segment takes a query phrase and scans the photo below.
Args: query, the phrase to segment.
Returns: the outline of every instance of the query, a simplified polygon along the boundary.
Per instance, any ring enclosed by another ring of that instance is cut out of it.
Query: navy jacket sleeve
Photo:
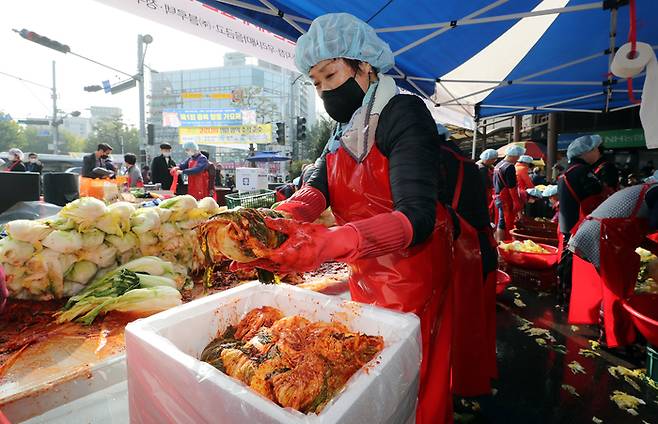
[[[94,154],[93,153],[83,157],[83,164],[81,172],[81,176],[89,178],[93,178],[93,170],[96,166],[96,158]]]
[[[436,215],[436,206],[440,189],[439,165],[440,159],[439,136],[436,129],[436,124],[427,108],[421,99],[412,95],[397,95],[382,109],[376,134],[377,147],[389,159],[389,177],[395,210],[404,213],[411,223],[413,230],[412,246],[424,242],[433,232]]]
[[[503,177],[505,181],[506,186],[509,188],[513,188],[517,186],[517,180],[515,166],[511,165],[513,166],[508,166],[505,170]]]

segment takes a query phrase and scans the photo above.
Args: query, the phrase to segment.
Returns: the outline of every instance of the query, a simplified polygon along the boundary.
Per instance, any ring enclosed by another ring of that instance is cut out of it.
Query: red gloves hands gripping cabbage
[[[266,225],[273,230],[287,234],[288,238],[281,246],[270,253],[267,257],[243,264],[232,264],[232,269],[249,268],[259,268],[281,273],[315,271],[323,262],[336,261],[350,263],[360,258],[375,257],[404,249],[410,245],[413,237],[413,230],[410,222],[403,213],[395,211],[388,213],[383,213],[369,218],[339,226],[328,228],[322,225],[286,219],[266,219]]]

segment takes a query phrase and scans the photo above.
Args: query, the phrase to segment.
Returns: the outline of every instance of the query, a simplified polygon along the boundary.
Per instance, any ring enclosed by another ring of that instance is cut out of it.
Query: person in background
[[[517,187],[522,204],[525,205],[528,201],[528,197],[527,190],[534,188],[534,185],[529,174],[534,166],[532,157],[528,155],[521,155],[515,165],[515,169],[517,180]]]
[[[485,187],[485,194],[491,222],[495,222],[495,206],[493,192],[493,177],[494,165],[498,158],[498,152],[493,149],[487,149],[480,154],[480,159],[477,163],[479,174],[480,172],[481,179]]]
[[[150,184],[151,179],[150,170],[149,166],[145,165],[141,168],[142,177],[144,184]]]
[[[567,155],[570,166],[558,180],[559,214],[559,223],[558,238],[559,242],[558,277],[558,303],[563,308],[567,308],[571,297],[572,281],[572,274],[578,278],[589,278],[589,276],[580,274],[582,263],[575,264],[578,258],[574,258],[571,251],[565,248],[582,220],[598,206],[604,199],[602,184],[594,173],[592,165],[600,159],[601,155],[599,148],[603,140],[597,135],[587,135],[576,139],[568,146]]]
[[[8,153],[9,162],[7,165],[6,171],[15,172],[26,172],[26,167],[23,161],[24,154],[20,149],[16,148],[11,148]]]
[[[497,229],[495,234],[496,240],[499,242],[511,239],[509,231],[513,229],[516,221],[523,209],[517,186],[517,179],[515,165],[520,156],[524,154],[525,150],[522,146],[510,145],[506,150],[506,155],[504,159],[494,167],[494,194],[497,217]]]
[[[569,320],[587,324],[599,324],[601,328],[601,343],[610,348],[622,347],[631,344],[635,339],[635,332],[629,313],[621,306],[621,301],[633,295],[641,263],[640,256],[635,252],[639,246],[656,253],[658,245],[646,237],[650,234],[658,231],[658,188],[655,178],[649,177],[646,183],[622,189],[609,197],[589,214],[569,241],[568,248],[576,257],[580,257],[593,267],[600,279],[593,278],[586,280],[574,279],[574,289],[571,299]],[[584,286],[578,292],[579,286]]]
[[[215,186],[219,187],[223,187],[224,180],[224,176],[222,173],[222,167],[219,163],[215,163],[216,172],[215,177]]]
[[[153,184],[161,184],[162,190],[170,190],[173,180],[170,170],[176,167],[176,164],[171,157],[171,145],[167,143],[160,144],[160,150],[161,154],[153,159],[151,165],[151,180]]]
[[[184,161],[180,163],[177,167],[171,170],[175,172],[180,176],[184,175],[188,177],[187,194],[192,195],[197,201],[209,196],[208,160],[205,156],[200,153],[199,146],[194,142],[184,142],[183,147],[188,158]]]
[[[235,179],[233,175],[228,175],[226,178],[226,187],[232,190],[234,189],[236,185],[235,183]]]
[[[640,182],[641,181],[638,175],[634,173],[630,173],[628,177],[626,182],[626,186],[628,187],[638,185]]]
[[[97,146],[97,150],[95,152],[83,157],[83,165],[81,173],[81,177],[92,178],[101,178],[109,176],[114,173],[114,166],[109,159],[113,148],[108,144],[102,143]]]
[[[210,159],[210,153],[204,150],[200,153],[208,159],[208,165],[207,169],[208,175],[208,196],[211,197],[216,198],[215,191],[215,183],[217,171],[215,165]]]
[[[547,181],[546,176],[543,175],[540,168],[539,167],[535,167],[532,171],[531,179],[533,183],[535,186],[542,185],[546,185]]]
[[[601,156],[597,162],[595,162],[592,166],[594,173],[600,181],[603,187],[603,194],[607,197],[620,189],[619,178],[619,170],[615,164],[606,160],[603,155],[603,150],[602,146],[599,146]]]
[[[548,199],[549,205],[552,209],[553,213],[551,220],[553,222],[558,222],[559,212],[559,207],[558,190],[557,185],[548,185],[544,190],[542,194],[545,199]]]
[[[649,160],[641,170],[642,176],[642,177],[646,178],[651,177],[655,170],[655,168],[653,160]]]
[[[124,154],[124,162],[126,169],[125,173],[128,177],[128,186],[132,188],[135,187],[143,187],[144,183],[142,174],[139,168],[136,164],[137,158],[135,154],[131,153]]]
[[[41,174],[43,169],[43,165],[38,159],[38,157],[36,153],[32,152],[28,154],[28,163],[26,164],[26,168],[27,172],[32,172],[39,173]]]

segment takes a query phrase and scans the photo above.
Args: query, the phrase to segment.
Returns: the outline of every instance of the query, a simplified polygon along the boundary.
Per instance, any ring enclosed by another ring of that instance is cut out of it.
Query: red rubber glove
[[[322,225],[283,219],[272,219],[266,218],[266,225],[274,230],[288,235],[288,239],[277,249],[272,252],[266,257],[252,262],[241,264],[232,263],[231,269],[248,268],[260,268],[280,273],[295,272],[304,272],[316,270],[322,263],[335,260],[340,261],[348,261],[358,252],[359,238],[359,232],[352,226],[340,226],[328,228]]]

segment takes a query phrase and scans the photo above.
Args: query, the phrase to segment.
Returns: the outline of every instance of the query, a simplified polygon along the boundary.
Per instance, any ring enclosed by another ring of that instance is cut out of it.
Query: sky
[[[136,88],[114,95],[102,92],[90,93],[83,91],[83,86],[100,85],[103,80],[117,82],[126,78],[120,74],[71,55],[63,54],[24,39],[11,30],[24,28],[70,46],[72,51],[131,74],[137,71],[137,34],[151,34],[154,40],[149,46],[145,63],[154,69],[162,71],[222,66],[223,55],[231,50],[222,46],[150,21],[91,0],[21,0],[5,2],[0,18],[0,71],[47,86],[52,84],[51,62],[55,59],[57,69],[58,107],[65,112],[80,111],[83,116],[89,116],[89,106],[110,106],[122,108],[125,122],[136,125],[138,121],[138,92]],[[0,74],[0,112],[11,114],[14,119],[51,116],[52,104],[49,90],[19,81]]]

